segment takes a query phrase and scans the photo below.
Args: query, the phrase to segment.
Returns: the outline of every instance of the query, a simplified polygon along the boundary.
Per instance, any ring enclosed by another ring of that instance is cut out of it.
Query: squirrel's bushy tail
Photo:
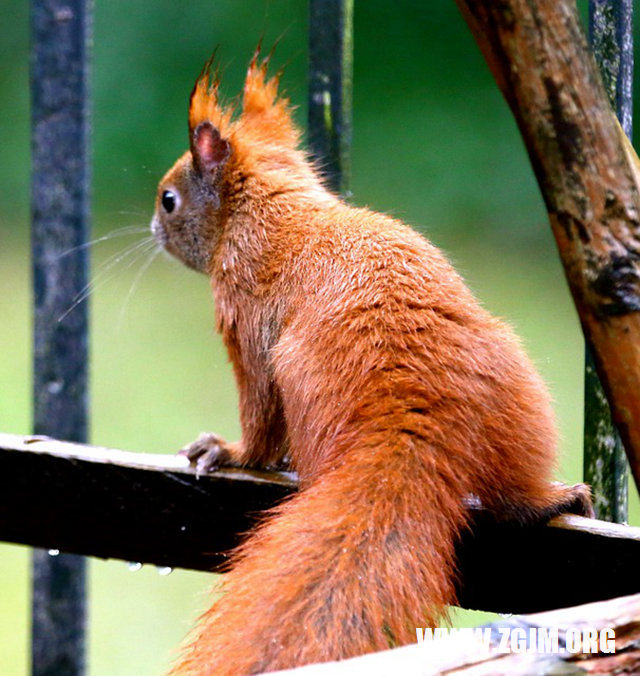
[[[463,500],[454,477],[443,476],[428,448],[418,455],[405,439],[405,446],[351,450],[346,461],[324,473],[307,488],[279,507],[234,555],[234,566],[224,578],[223,594],[201,619],[192,641],[173,673],[230,675],[258,673],[315,662],[341,659],[415,641],[415,626],[432,626],[455,599],[454,543],[466,520]]]

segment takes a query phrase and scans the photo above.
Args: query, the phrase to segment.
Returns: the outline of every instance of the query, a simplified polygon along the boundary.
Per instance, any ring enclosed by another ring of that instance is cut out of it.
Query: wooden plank
[[[238,544],[238,534],[247,530],[260,511],[271,506],[294,489],[295,483],[284,475],[270,477],[264,473],[226,469],[207,476],[197,477],[184,458],[176,456],[136,454],[109,449],[0,434],[0,539],[60,551],[173,567],[212,570],[225,563],[224,552]]]
[[[637,575],[640,552],[640,529],[572,515],[555,516],[549,523],[524,528],[516,523],[496,523],[484,512],[478,516],[473,535],[464,538],[458,550],[461,585],[458,598],[462,607],[506,613],[528,613],[597,601],[640,592],[640,580]]]
[[[518,616],[446,637],[340,661],[315,664],[277,672],[271,672],[270,676],[373,676],[400,674],[407,676],[436,676],[440,674],[472,676],[487,676],[497,674],[533,674],[544,676],[596,673],[601,674],[638,674],[640,669],[640,594],[603,602],[543,613]],[[615,653],[612,641],[612,629],[615,640]]]
[[[226,561],[225,552],[237,544],[241,536],[257,519],[261,510],[267,509],[296,490],[294,474],[232,469],[222,469],[210,475],[198,477],[182,456],[147,455],[0,433],[0,540],[100,557],[201,570],[219,570]],[[547,525],[523,526],[512,523],[496,524],[486,512],[475,510],[473,534],[467,533],[458,547],[461,606],[504,612],[532,612],[639,592],[640,529],[571,516],[556,517]]]

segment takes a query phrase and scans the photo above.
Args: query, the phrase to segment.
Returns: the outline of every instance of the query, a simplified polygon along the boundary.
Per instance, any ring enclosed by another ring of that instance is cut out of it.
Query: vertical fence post
[[[313,155],[323,169],[330,189],[344,195],[348,194],[350,174],[353,42],[353,0],[309,0],[309,110],[308,114],[309,144]]]
[[[596,516],[601,519],[617,522],[626,522],[628,510],[628,465],[623,447],[612,420],[609,406],[595,369],[592,356],[587,348],[585,368],[584,476],[586,482],[592,486]],[[591,46],[602,75],[606,91],[627,136],[631,139],[632,129],[632,91],[633,57],[632,0],[589,0],[589,35]]]
[[[88,253],[82,245],[88,238],[90,169],[89,154],[89,76],[88,55],[91,30],[91,0],[31,0],[32,207],[32,242],[34,309],[34,432],[74,441],[86,441],[88,413],[87,391],[88,315],[85,303],[61,319],[88,281]],[[32,673],[36,676],[73,675],[85,672],[85,560],[81,557],[35,550],[33,557],[32,649]]]

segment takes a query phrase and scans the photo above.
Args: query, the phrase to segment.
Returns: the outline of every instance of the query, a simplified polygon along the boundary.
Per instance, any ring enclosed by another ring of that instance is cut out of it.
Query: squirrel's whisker
[[[141,240],[129,246],[123,251],[119,251],[109,257],[99,265],[98,270],[92,278],[74,297],[72,303],[68,309],[56,320],[60,322],[81,303],[85,300],[101,286],[111,278],[110,274],[117,265],[128,259],[127,264],[127,268],[129,266],[142,255],[151,249],[156,247],[155,242],[151,236],[147,236]]]
[[[117,237],[146,233],[149,228],[142,226],[126,226],[110,232],[104,235],[89,241],[70,248],[59,254],[58,258],[63,258],[79,250],[82,250],[93,246],[99,243],[110,240]]]
[[[155,241],[152,241],[153,246],[148,249],[144,249],[143,254],[148,255],[147,259],[138,270],[124,299],[119,315],[118,324],[119,329],[122,325],[127,307],[134,291],[136,289],[142,278],[151,265],[160,253],[161,249],[155,245]]]

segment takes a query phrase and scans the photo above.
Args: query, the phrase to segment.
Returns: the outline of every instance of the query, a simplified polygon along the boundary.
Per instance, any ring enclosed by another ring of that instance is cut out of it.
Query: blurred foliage
[[[394,214],[421,229],[447,251],[488,309],[512,321],[552,389],[563,439],[559,477],[572,482],[581,479],[582,340],[535,182],[514,123],[452,0],[433,2],[370,0],[356,3],[352,202]],[[245,68],[261,34],[267,48],[280,37],[273,68],[288,64],[282,81],[302,126],[306,111],[306,0],[232,0],[142,3],[111,0],[96,3],[93,73],[94,236],[148,223],[157,181],[187,144],[187,101],[195,78],[216,44],[223,76],[222,91],[228,101],[240,94]],[[95,289],[92,293],[92,441],[138,451],[171,452],[207,428],[233,439],[239,435],[235,389],[220,340],[214,336],[208,281],[161,257],[139,278],[144,259],[123,254],[135,239],[123,235],[93,247]],[[0,167],[0,309],[4,325],[0,359],[0,430],[19,433],[30,431],[30,310],[28,234],[29,111],[28,80],[28,2],[4,0],[1,11],[7,28],[0,42],[0,135],[4,159]],[[131,574],[123,563],[91,563],[90,674],[160,674],[207,598],[211,576],[179,571],[164,579],[152,569]],[[28,648],[28,549],[5,545],[0,546],[0,674],[27,674]],[[633,519],[638,520],[637,496],[632,491]]]
[[[453,2],[357,2],[355,19],[354,126],[354,201],[396,213],[416,224],[437,227],[451,236],[473,231],[537,240],[545,217],[515,126]],[[298,109],[298,120],[304,125],[306,105],[306,2],[302,0],[266,0],[175,3],[164,0],[150,5],[112,0],[96,3],[93,80],[94,102],[94,201],[98,228],[123,210],[149,209],[156,181],[177,154],[186,146],[186,107],[192,84],[203,62],[217,45],[223,76],[222,91],[230,101],[241,91],[244,69],[261,34],[267,47],[280,38],[274,61],[277,67],[287,63],[282,85]],[[17,29],[3,41],[0,74],[4,101],[0,130],[5,140],[5,162],[0,168],[0,187],[11,198],[0,200],[0,223],[26,222],[28,165],[27,18],[24,2],[5,0],[5,8]]]
[[[377,0],[356,4],[355,17],[353,188],[354,201],[398,214],[414,224],[445,233],[446,240],[468,235],[496,236],[540,245],[546,235],[544,212],[515,125],[471,37],[453,2],[422,3],[403,0],[394,4]],[[148,213],[156,181],[186,144],[186,108],[191,87],[204,61],[217,45],[223,77],[222,91],[230,101],[240,94],[245,67],[261,35],[267,48],[278,40],[274,67],[286,64],[282,86],[298,109],[297,118],[304,125],[306,106],[306,4],[305,0],[196,1],[182,3],[160,0],[152,5],[114,0],[96,3],[93,78],[94,106],[94,200],[97,228],[113,227],[114,215],[133,210]],[[17,0],[5,0],[3,7],[13,27],[0,43],[0,83],[4,110],[0,123],[5,160],[0,167],[0,237],[17,222],[26,224],[28,205],[28,47],[28,4]]]

